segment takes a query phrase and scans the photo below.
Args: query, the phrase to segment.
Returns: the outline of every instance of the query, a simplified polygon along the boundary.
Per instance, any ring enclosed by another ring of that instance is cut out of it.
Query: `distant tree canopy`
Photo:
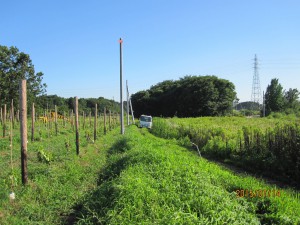
[[[223,115],[232,109],[232,103],[236,96],[234,84],[226,80],[217,78],[216,76],[186,76],[176,81],[168,80],[161,82],[153,86],[148,90],[135,93],[131,98],[135,116],[139,117],[142,114],[150,114],[154,116],[160,116],[173,117],[171,116],[186,117],[209,116]]]
[[[11,100],[14,100],[14,102],[18,102],[19,94],[19,82],[22,78],[27,80],[27,99],[30,104],[38,95],[45,93],[46,89],[46,84],[42,82],[43,76],[42,72],[35,73],[34,65],[33,65],[29,55],[19,51],[16,47],[8,47],[0,45],[0,105],[5,104],[10,104]]]
[[[244,110],[242,109],[248,110],[259,109],[261,107],[259,103],[250,101],[245,101],[247,102],[242,102],[237,104],[235,107],[237,110]]]

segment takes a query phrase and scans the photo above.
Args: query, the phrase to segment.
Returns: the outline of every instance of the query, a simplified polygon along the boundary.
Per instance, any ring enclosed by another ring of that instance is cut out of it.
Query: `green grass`
[[[80,155],[76,156],[75,139],[75,134],[68,124],[67,128],[60,127],[60,131],[57,137],[53,131],[54,125],[52,130],[47,129],[42,125],[36,125],[36,141],[32,142],[28,136],[28,185],[24,187],[21,183],[20,158],[20,139],[17,125],[14,131],[13,144],[13,171],[11,170],[9,141],[8,137],[0,139],[0,165],[1,169],[0,178],[0,224],[59,224],[65,221],[77,221],[72,214],[77,203],[85,194],[89,190],[97,186],[97,175],[104,164],[106,160],[106,151],[109,146],[105,143],[112,143],[111,136],[103,137],[103,128],[100,127],[98,134],[99,139],[93,144],[91,140],[87,140],[85,133],[90,129],[80,130]],[[16,199],[12,202],[9,201],[9,192],[15,191]],[[14,182],[12,187],[11,178],[12,174]],[[117,129],[111,132],[117,133]],[[39,126],[41,132],[37,131]],[[68,148],[65,146],[68,142]]]
[[[131,126],[126,128],[125,135],[121,136],[118,129],[114,129],[105,136],[101,135],[94,144],[87,141],[83,138],[85,132],[81,132],[81,150],[80,157],[76,156],[74,134],[71,129],[65,129],[57,136],[53,135],[50,139],[43,136],[42,141],[37,141],[28,145],[29,159],[28,163],[29,177],[29,183],[25,188],[20,184],[18,148],[16,141],[19,137],[15,136],[14,149],[14,171],[18,184],[13,188],[16,195],[15,201],[9,202],[8,195],[10,190],[8,177],[10,173],[8,139],[0,140],[1,147],[0,152],[1,179],[0,188],[0,224],[173,224],[260,224],[300,224],[300,201],[291,190],[283,190],[280,197],[251,198],[247,197],[242,198],[236,196],[236,189],[256,190],[277,188],[247,175],[237,175],[217,165],[199,157],[197,153],[186,148],[178,145],[176,140],[167,140],[153,136],[148,130]],[[49,163],[38,158],[38,152],[41,148],[51,159]],[[65,147],[66,140],[70,140],[70,148]]]
[[[120,138],[110,150],[108,156],[107,164],[99,176],[99,185],[93,192],[89,193],[81,204],[81,217],[78,224],[259,224],[260,222],[268,224],[295,224],[300,223],[299,211],[300,207],[299,199],[295,198],[289,190],[281,191],[281,197],[249,198],[240,198],[236,196],[236,189],[256,190],[261,189],[272,189],[276,188],[248,176],[238,176],[202,158],[184,148],[177,145],[175,141],[166,140],[155,137],[146,130],[132,126],[127,131],[124,137]]]
[[[300,123],[299,118],[291,116],[286,116],[279,119],[270,117],[266,118],[217,117],[187,118],[171,118],[167,119],[159,118],[154,118],[152,133],[158,136],[170,139],[174,138],[179,140],[183,145],[190,145],[191,140],[199,146],[201,152],[207,157],[232,163],[254,173],[264,174],[291,184],[292,186],[299,187],[300,177]]]

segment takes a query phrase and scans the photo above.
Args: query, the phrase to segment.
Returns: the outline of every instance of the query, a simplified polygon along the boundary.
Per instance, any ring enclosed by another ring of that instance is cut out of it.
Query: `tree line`
[[[150,87],[150,89],[137,92],[131,96],[132,104],[134,108],[134,114],[137,118],[142,114],[149,114],[153,116],[157,116],[174,117],[172,116],[185,117],[212,116],[226,115],[232,109],[232,103],[236,96],[235,87],[233,83],[227,80],[218,78],[215,76],[186,76],[177,80],[167,80]]]
[[[147,90],[140,91],[132,95],[131,99],[135,116],[138,117],[142,114],[148,114],[156,116],[174,117],[172,116],[185,117],[212,116],[217,116],[226,115],[232,112],[233,104],[238,102],[236,95],[234,84],[230,81],[213,76],[186,76],[177,80],[167,80],[152,86]],[[9,47],[0,45],[0,105],[10,105],[12,100],[17,103],[19,99],[19,80],[27,79],[28,106],[30,111],[31,103],[35,102],[37,110],[53,109],[54,105],[58,106],[59,112],[74,110],[74,103],[73,98],[65,98],[54,95],[45,95],[47,86],[43,81],[43,72],[36,72],[29,55],[19,51],[16,47]],[[268,86],[265,95],[265,109],[266,115],[276,112],[296,113],[300,111],[299,92],[297,89],[292,89],[284,90],[278,80],[275,77]],[[101,97],[97,98],[79,98],[79,111],[93,112],[96,103],[101,108],[106,108],[116,112],[120,111],[118,102]],[[244,109],[251,108],[257,103],[249,102],[236,104],[236,109],[240,108]],[[262,104],[258,108],[263,109]]]

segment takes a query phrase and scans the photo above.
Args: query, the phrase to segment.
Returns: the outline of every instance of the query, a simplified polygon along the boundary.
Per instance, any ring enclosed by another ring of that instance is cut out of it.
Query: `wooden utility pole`
[[[20,95],[20,125],[21,145],[21,167],[22,183],[23,185],[27,184],[28,180],[27,169],[27,104],[26,85],[26,80],[21,80],[20,83],[20,91],[19,89]]]
[[[34,103],[32,103],[32,111],[31,115],[32,119],[31,117],[32,122],[31,131],[31,140],[33,143],[34,139],[34,132],[35,118],[35,110]]]
[[[121,134],[124,134],[124,123],[123,119],[124,119],[123,105],[122,88],[122,44],[123,42],[121,38],[120,39],[119,41],[120,45],[120,120],[121,130]]]
[[[130,107],[131,111],[133,124],[135,124],[133,110],[131,100],[131,98],[129,98]]]
[[[79,154],[79,133],[78,128],[79,130],[78,111],[78,98],[76,95],[75,100],[75,121],[76,137],[76,152],[78,156]]]
[[[97,104],[95,104],[95,110],[94,125],[94,141],[96,141],[97,137]]]

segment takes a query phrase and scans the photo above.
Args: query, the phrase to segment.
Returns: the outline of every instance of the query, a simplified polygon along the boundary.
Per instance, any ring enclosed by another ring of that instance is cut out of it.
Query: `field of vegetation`
[[[29,184],[25,187],[20,184],[19,141],[18,132],[15,132],[13,143],[13,172],[11,174],[9,138],[1,138],[1,155],[0,164],[1,168],[0,211],[0,224],[7,224],[183,224],[300,224],[300,202],[296,192],[268,185],[262,181],[246,175],[237,175],[225,169],[198,156],[196,152],[179,145],[177,140],[168,140],[156,137],[151,134],[145,129],[139,129],[135,126],[126,127],[125,135],[120,135],[117,128],[113,129],[105,135],[102,128],[99,129],[99,137],[95,143],[85,138],[85,130],[81,129],[80,155],[76,155],[74,133],[69,123],[65,129],[61,129],[57,136],[46,129],[42,129],[40,139],[28,144],[28,162]],[[16,200],[9,200],[9,193],[13,190],[16,195]]]
[[[28,184],[23,187],[21,178],[20,129],[19,122],[15,121],[13,130],[11,121],[2,122],[1,126],[0,151],[0,166],[1,170],[0,177],[0,224],[57,224],[67,222],[72,222],[75,218],[72,214],[74,208],[78,200],[84,196],[88,191],[96,185],[97,180],[97,176],[106,159],[104,149],[109,141],[103,142],[104,134],[109,132],[119,126],[115,115],[110,118],[106,117],[106,130],[104,127],[104,116],[98,117],[97,121],[96,134],[97,139],[94,143],[94,118],[87,118],[80,117],[79,130],[80,154],[76,154],[74,118],[59,119],[56,124],[52,118],[44,119],[45,117],[36,120],[35,125],[34,141],[31,140],[31,118],[28,119],[28,154],[27,158],[28,170]],[[15,200],[9,200],[9,193],[15,193]]]
[[[265,118],[220,117],[178,118],[167,119],[155,118],[152,132],[160,137],[180,139],[184,143],[190,146],[190,141],[196,143],[200,148],[202,153],[208,157],[232,163],[260,174],[266,174],[290,183],[295,186],[299,185],[300,179],[300,122],[299,118],[292,116],[282,116],[278,118],[269,117]]]

